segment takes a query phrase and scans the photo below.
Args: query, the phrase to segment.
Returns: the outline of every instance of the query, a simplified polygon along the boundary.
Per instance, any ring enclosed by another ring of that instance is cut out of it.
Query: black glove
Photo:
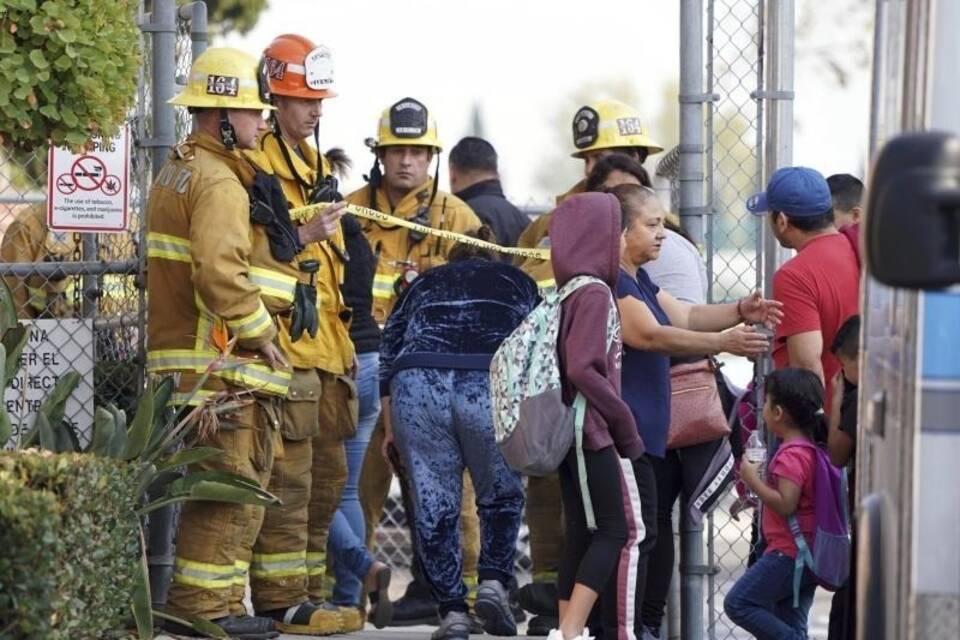
[[[332,175],[327,175],[320,179],[309,196],[308,204],[327,203],[332,203],[337,202],[343,199],[338,188],[338,180]]]
[[[315,338],[318,332],[317,291],[315,286],[303,283],[298,283],[295,289],[294,302],[291,316],[290,335],[292,341],[298,341],[305,331],[309,334],[311,338]]]
[[[297,233],[292,223],[286,198],[279,182],[275,177],[257,169],[250,191],[251,213],[251,222],[265,226],[272,256],[279,262],[291,262],[302,249]]]
[[[315,284],[315,275],[319,268],[319,262],[313,259],[300,261],[297,266],[301,272],[310,274],[310,283],[296,283],[293,308],[291,317],[290,334],[292,341],[297,341],[305,331],[314,339],[318,333],[317,290]]]

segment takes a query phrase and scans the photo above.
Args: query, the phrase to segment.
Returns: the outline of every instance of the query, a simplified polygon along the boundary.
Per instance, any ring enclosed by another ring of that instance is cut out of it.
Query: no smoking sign
[[[126,230],[128,222],[129,132],[125,126],[115,138],[105,141],[95,137],[90,148],[82,154],[75,154],[66,149],[51,147],[49,154],[48,173],[48,226],[53,229],[76,231],[107,232],[118,232]]]

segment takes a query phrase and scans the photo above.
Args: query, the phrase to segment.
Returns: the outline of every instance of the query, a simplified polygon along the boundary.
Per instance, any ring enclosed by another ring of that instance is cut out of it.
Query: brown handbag
[[[675,365],[671,367],[671,417],[667,440],[667,449],[676,449],[718,440],[730,434],[730,427],[724,413],[717,386],[716,373],[719,367],[711,357],[696,362]]]

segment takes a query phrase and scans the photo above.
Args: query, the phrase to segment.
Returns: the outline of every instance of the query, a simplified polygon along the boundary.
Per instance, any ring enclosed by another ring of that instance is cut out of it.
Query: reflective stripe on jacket
[[[238,340],[232,352],[210,375],[203,387],[206,392],[224,389],[228,384],[270,395],[286,395],[291,373],[257,363],[257,351],[277,336],[275,321],[261,296],[261,290],[251,274],[252,257],[269,251],[251,230],[249,200],[243,180],[250,178],[249,165],[235,152],[228,152],[219,142],[204,134],[194,134],[178,148],[158,174],[150,192],[147,213],[148,314],[148,371],[155,374],[180,373],[179,393],[188,393],[216,359],[230,338]],[[192,398],[196,404],[204,393]]]
[[[450,250],[455,243],[449,240],[428,236],[418,242],[411,242],[409,230],[401,227],[385,226],[371,220],[361,220],[361,226],[377,260],[376,271],[373,286],[373,314],[376,321],[383,326],[397,299],[395,284],[407,268],[408,263],[421,273],[434,266],[445,264]],[[469,206],[457,197],[439,190],[429,212],[430,227],[461,233],[479,228],[482,223]],[[412,190],[391,209],[385,189],[381,186],[376,195],[376,209],[395,216],[408,219],[413,218],[419,209],[429,201],[434,182],[430,179],[424,185]],[[367,207],[371,204],[369,184],[345,197],[348,202]]]

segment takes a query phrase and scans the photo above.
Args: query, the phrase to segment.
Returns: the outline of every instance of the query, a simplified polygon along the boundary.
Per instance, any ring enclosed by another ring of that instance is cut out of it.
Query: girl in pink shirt
[[[814,450],[798,444],[804,441],[814,443],[817,429],[824,429],[823,387],[818,376],[807,369],[787,368],[772,372],[765,380],[765,399],[763,414],[766,426],[783,442],[767,469],[766,481],[759,476],[759,463],[741,462],[741,478],[757,495],[762,505],[761,529],[767,545],[763,555],[737,582],[725,598],[724,607],[729,619],[761,640],[805,640],[807,636],[807,619],[816,586],[813,575],[806,569],[801,583],[799,607],[793,607],[794,560],[798,551],[786,519],[795,514],[805,539],[812,542],[814,523],[814,481],[817,459]]]

